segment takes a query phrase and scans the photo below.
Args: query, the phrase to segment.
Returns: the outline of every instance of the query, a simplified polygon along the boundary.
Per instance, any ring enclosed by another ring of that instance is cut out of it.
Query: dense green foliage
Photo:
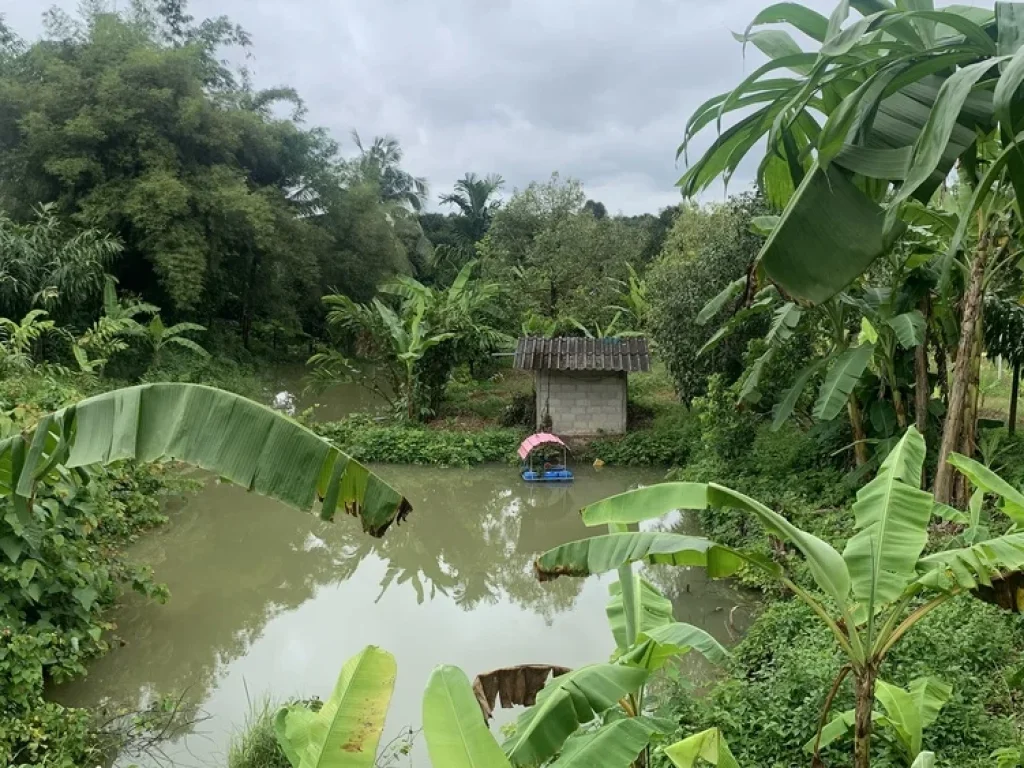
[[[351,417],[339,422],[313,424],[313,428],[319,434],[333,441],[357,459],[370,462],[425,464],[448,466],[464,466],[487,462],[509,462],[515,458],[515,451],[526,433],[522,430],[495,428],[465,432],[410,425],[381,425],[366,417]]]
[[[689,733],[712,725],[722,728],[741,765],[783,766],[808,764],[809,756],[802,748],[814,735],[824,698],[842,662],[827,633],[808,608],[793,600],[774,601],[759,617],[734,652],[733,663],[725,679],[713,687],[704,699],[680,691],[667,706],[680,724],[680,733]],[[883,669],[883,677],[902,685],[923,674],[934,673],[953,686],[953,697],[943,710],[937,723],[926,732],[926,746],[951,765],[992,766],[990,755],[996,748],[1013,746],[1018,738],[1014,720],[1022,714],[1010,680],[1022,663],[1020,620],[965,597],[934,612],[895,650]],[[905,766],[893,745],[882,739],[877,764],[883,766]],[[848,747],[831,746],[823,755],[827,765],[849,765]],[[845,685],[835,705],[839,712],[852,706],[851,686]]]
[[[764,332],[764,324],[756,321],[745,325],[742,331],[707,353],[701,354],[702,348],[715,332],[716,325],[701,326],[696,319],[706,304],[729,284],[747,272],[760,246],[761,239],[750,232],[751,217],[765,213],[765,203],[755,198],[745,196],[707,209],[686,206],[667,235],[660,257],[652,266],[648,278],[651,307],[650,331],[662,357],[673,375],[679,395],[687,403],[705,392],[707,376],[716,372],[724,375],[726,385],[738,379],[743,370],[743,355],[748,340]]]

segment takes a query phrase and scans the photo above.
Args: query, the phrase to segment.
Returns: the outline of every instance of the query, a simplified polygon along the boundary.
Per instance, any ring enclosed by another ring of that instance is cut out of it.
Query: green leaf
[[[884,232],[884,212],[849,180],[843,172],[833,166],[826,170],[816,165],[807,174],[787,206],[778,224],[762,248],[759,259],[769,277],[792,297],[814,303],[821,303],[838,293],[867,269],[889,247]]]
[[[275,715],[274,726],[278,741],[294,768],[370,768],[375,765],[376,751],[384,726],[397,672],[397,665],[392,654],[370,645],[344,665],[332,694],[317,713],[299,704],[282,707]]]
[[[17,564],[24,550],[24,544],[21,540],[13,536],[0,537],[0,550],[10,559],[12,563]]]
[[[609,497],[584,507],[581,512],[584,525],[593,526],[615,524],[632,524],[661,517],[670,512],[680,509],[701,510],[707,508],[707,485],[703,483],[675,482],[671,483],[660,483]]]
[[[716,727],[691,736],[665,748],[664,753],[677,768],[693,768],[698,765],[698,760],[702,760],[720,768],[739,768],[738,764],[720,731]]]
[[[963,67],[952,74],[944,82],[926,123],[912,150],[907,178],[890,205],[894,207],[910,197],[918,188],[928,180],[939,165],[965,102],[977,82],[1006,57],[996,57]]]
[[[993,578],[1000,578],[1004,573],[1024,569],[1024,533],[1011,533],[966,547],[941,551],[921,558],[918,562],[919,582],[929,588],[947,591],[956,588],[972,590],[982,586],[991,586]]]
[[[90,610],[98,596],[98,592],[91,586],[76,587],[72,592],[73,596],[82,606],[86,611]]]
[[[431,764],[448,768],[507,768],[509,761],[487,726],[467,676],[457,667],[444,665],[435,668],[428,681],[423,700],[423,729]]]
[[[942,707],[948,702],[953,690],[951,686],[934,677],[928,676],[914,679],[909,685],[909,692],[920,714],[922,726],[926,728],[935,723]]]
[[[912,764],[910,768],[935,768],[936,764],[936,755],[932,752],[927,751],[925,752],[920,752]]]
[[[557,760],[550,764],[551,768],[629,768],[635,760],[638,754],[649,744],[651,737],[658,730],[647,718],[633,717],[618,720],[603,726],[595,731],[582,733],[567,740]],[[449,765],[435,761],[435,765]]]
[[[598,536],[558,546],[542,554],[535,562],[535,570],[540,580],[544,581],[564,576],[582,577],[611,571],[629,563],[636,562],[706,567],[712,576],[722,577],[734,574],[742,561],[736,552],[716,545],[704,538],[671,533],[631,532]]]
[[[639,666],[651,671],[659,669],[668,661],[673,658],[695,650],[712,663],[721,664],[729,658],[729,652],[706,631],[685,623],[673,622],[640,632],[636,645],[617,659],[619,663]]]
[[[69,435],[70,452],[64,464],[69,468],[109,463],[125,459],[149,462],[172,458],[206,469],[250,490],[304,510],[311,509],[318,497],[323,499],[321,516],[330,520],[338,506],[360,519],[365,532],[381,537],[391,524],[407,515],[412,507],[398,492],[326,440],[270,408],[229,392],[193,384],[162,383],[143,385],[107,392],[55,413],[40,423],[37,435],[54,423]],[[23,450],[28,443],[23,435],[16,435],[0,442],[0,496],[8,496],[39,468],[27,461],[9,485],[2,478],[13,476],[14,449]]]
[[[639,634],[673,622],[672,604],[655,586],[641,576],[633,578],[638,587],[634,603],[636,616],[633,625]],[[622,586],[618,580],[608,585],[611,598],[606,608],[606,613],[619,653],[626,651],[630,646],[628,641],[626,616],[623,603]]]
[[[592,721],[595,717],[618,705],[620,699],[637,691],[647,680],[648,672],[640,668],[613,664],[599,664],[586,666],[564,675],[551,679],[538,695],[537,703],[517,718],[514,736],[502,747],[514,766],[537,766],[557,754],[567,740],[579,727]]]
[[[705,325],[707,321],[716,315],[725,305],[730,300],[739,294],[747,284],[747,277],[745,276],[735,280],[727,285],[723,290],[709,301],[699,312],[696,321],[698,325]]]
[[[838,740],[844,738],[853,731],[856,719],[855,710],[849,710],[836,715],[822,728],[820,740],[818,744],[819,748],[823,749]],[[817,737],[814,737],[804,744],[803,750],[808,753],[813,753]],[[874,718],[877,713],[872,713]]]
[[[1012,107],[1016,98],[1021,85],[1024,81],[1024,47],[1018,49],[1003,70],[996,85],[993,96],[993,108],[995,115],[1004,131],[1011,136],[1016,134],[1012,116]]]
[[[825,39],[828,29],[828,19],[816,12],[798,3],[792,2],[779,2],[771,5],[761,10],[750,23],[747,28],[746,33],[756,26],[766,24],[789,23],[809,37],[822,43]]]
[[[772,425],[772,431],[778,431],[782,425],[792,414],[800,397],[803,393],[809,380],[828,360],[822,359],[812,363],[799,372],[790,388],[786,390],[781,399],[774,409]]]
[[[806,559],[808,567],[819,588],[831,597],[841,609],[845,609],[850,594],[851,578],[844,558],[831,546],[817,537],[793,525],[788,519],[756,501],[731,489],[710,482],[708,486],[708,502],[710,507],[739,509],[753,513],[759,520],[767,532],[793,544],[799,549]]]
[[[862,344],[850,348],[840,354],[832,365],[823,383],[814,407],[814,418],[823,421],[829,421],[839,415],[864,372],[875,350],[872,344]]]
[[[1001,478],[989,468],[970,458],[958,453],[953,453],[948,457],[948,462],[965,476],[975,486],[987,492],[999,496],[1002,501],[1000,509],[1018,525],[1024,525],[1024,495],[1009,483]]]
[[[925,440],[914,427],[910,427],[905,435],[886,458],[875,478],[859,490],[854,508],[856,533],[848,540],[842,556],[849,569],[855,598],[867,606],[870,615],[880,606],[891,603],[901,596],[905,588],[915,577],[915,565],[928,539],[927,528],[933,505],[932,495],[919,489],[925,453]]]
[[[911,349],[923,343],[926,323],[924,315],[917,309],[887,319],[886,323],[893,329],[901,346],[905,349]]]

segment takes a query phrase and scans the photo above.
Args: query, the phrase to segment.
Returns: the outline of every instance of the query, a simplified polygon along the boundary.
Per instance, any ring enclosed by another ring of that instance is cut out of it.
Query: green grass
[[[289,761],[278,744],[274,730],[274,717],[277,707],[268,695],[256,701],[250,701],[250,708],[242,729],[233,736],[229,744],[227,759],[227,768],[291,768]]]
[[[980,380],[981,395],[980,399],[979,412],[982,417],[1001,420],[1005,422],[1008,417],[1010,403],[1012,383],[1012,369],[1004,363],[1000,377],[997,363],[989,360],[984,360],[982,366]],[[1018,415],[1017,420],[1018,428],[1024,427],[1024,409],[1018,403]]]

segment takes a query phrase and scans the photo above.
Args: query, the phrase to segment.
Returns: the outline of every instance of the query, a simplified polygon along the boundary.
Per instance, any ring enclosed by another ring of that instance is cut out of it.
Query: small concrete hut
[[[535,371],[536,426],[563,436],[584,436],[602,434],[624,434],[627,426],[627,377],[629,373],[650,371],[650,359],[647,341],[643,338],[617,338],[597,339],[578,337],[545,338],[525,337],[519,339],[514,360],[514,368]]]

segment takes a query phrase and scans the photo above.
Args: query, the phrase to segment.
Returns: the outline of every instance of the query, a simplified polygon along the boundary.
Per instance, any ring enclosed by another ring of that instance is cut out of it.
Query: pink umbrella
[[[534,449],[541,445],[550,444],[556,444],[561,446],[567,448],[566,444],[558,437],[549,433],[537,433],[526,438],[519,447],[518,451],[518,455],[521,459],[525,460]]]

